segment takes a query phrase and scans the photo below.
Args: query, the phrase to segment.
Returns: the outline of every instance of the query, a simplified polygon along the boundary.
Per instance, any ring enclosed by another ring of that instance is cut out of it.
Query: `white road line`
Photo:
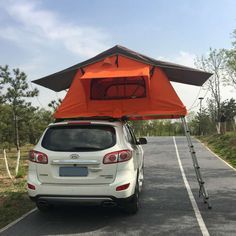
[[[206,145],[196,138],[197,141],[202,145],[210,152],[216,157],[223,162],[229,167],[233,170],[236,171],[236,169],[228,163],[215,153],[208,147]]]
[[[181,172],[184,183],[188,193],[189,198],[191,202],[194,212],[200,228],[203,236],[208,236],[210,235],[206,226],[204,222],[198,207],[194,197],[187,179],[183,168],[182,163],[180,158],[179,153],[176,142],[174,135],[173,137],[173,141],[175,146],[176,154],[178,162]]]
[[[3,232],[17,223],[22,220],[29,215],[37,210],[37,208],[35,208],[33,209],[22,216],[14,221],[5,226],[4,228],[0,229],[0,233],[2,233]]]

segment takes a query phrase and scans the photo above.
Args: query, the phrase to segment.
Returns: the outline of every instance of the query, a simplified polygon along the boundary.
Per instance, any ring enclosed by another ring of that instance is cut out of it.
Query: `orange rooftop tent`
[[[178,118],[186,115],[186,109],[173,88],[170,81],[178,82],[192,85],[201,86],[212,74],[195,69],[167,62],[159,61],[135,52],[121,46],[116,46],[88,60],[56,73],[34,81],[33,82],[51,89],[55,91],[59,91],[69,89],[64,99],[54,115],[55,119],[76,118],[107,117],[120,118],[125,117],[130,120],[143,119],[174,118]]]

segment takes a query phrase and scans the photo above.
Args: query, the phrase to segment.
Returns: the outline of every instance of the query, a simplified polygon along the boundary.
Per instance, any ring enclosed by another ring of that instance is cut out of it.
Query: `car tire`
[[[139,193],[140,193],[139,189],[139,185],[138,178],[137,179],[136,185],[135,187],[135,191],[131,199],[125,204],[123,210],[124,208],[125,213],[130,214],[136,214],[138,212],[139,208]]]

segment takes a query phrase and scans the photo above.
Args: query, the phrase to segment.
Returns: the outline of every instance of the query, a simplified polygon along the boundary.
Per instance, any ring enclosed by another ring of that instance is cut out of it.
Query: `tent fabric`
[[[166,118],[178,118],[187,114],[186,109],[173,88],[166,74],[163,69],[156,67],[153,71],[153,66],[142,63],[128,58],[124,56],[119,56],[119,63],[118,67],[116,56],[111,56],[106,60],[102,60],[83,68],[83,70],[78,70],[70,87],[62,103],[54,114],[55,119],[78,118],[108,117],[119,118],[125,117],[131,120],[140,120]],[[95,95],[93,95],[93,83],[95,83]],[[124,71],[128,71],[127,76],[123,76]]]
[[[75,76],[79,70],[83,71],[85,67],[101,62],[109,65],[109,61],[107,58],[114,56],[118,67],[120,63],[120,56],[128,58],[140,63],[147,65],[160,68],[165,72],[169,81],[177,82],[191,85],[202,86],[204,83],[212,74],[207,72],[184,66],[168,62],[160,61],[133,51],[122,46],[116,45],[92,58],[63,70],[34,81],[33,82],[37,84],[53,90],[57,92],[68,89],[71,85]]]
[[[96,70],[86,70],[85,74],[80,78],[82,79],[101,78],[121,77],[125,77],[144,76],[149,77],[149,66],[145,65],[140,68],[141,67],[126,67],[119,69],[121,68],[115,67],[103,68],[99,68]]]

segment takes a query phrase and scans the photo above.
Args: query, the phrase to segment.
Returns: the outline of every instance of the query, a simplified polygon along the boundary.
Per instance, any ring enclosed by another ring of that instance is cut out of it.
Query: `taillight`
[[[30,161],[42,164],[46,164],[48,163],[48,159],[47,155],[41,152],[33,150],[32,149],[29,153],[29,159]]]
[[[27,183],[28,188],[34,190],[36,189],[34,185]]]
[[[130,183],[126,184],[116,187],[116,191],[121,191],[127,189],[129,187]]]
[[[122,151],[118,151],[106,154],[103,159],[103,163],[106,164],[111,164],[120,162],[124,162],[130,160],[132,157],[132,151],[128,150],[120,150]]]

